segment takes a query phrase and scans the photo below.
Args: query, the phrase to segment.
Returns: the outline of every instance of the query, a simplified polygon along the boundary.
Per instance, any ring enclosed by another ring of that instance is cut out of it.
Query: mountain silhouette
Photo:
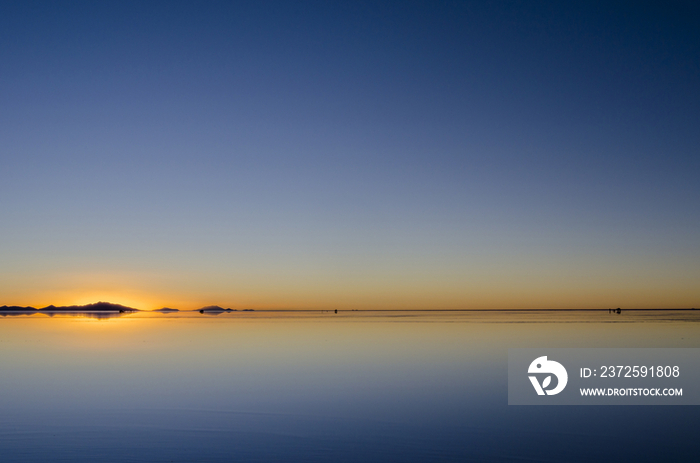
[[[5,305],[0,307],[0,312],[36,312],[37,310],[38,309],[32,307],[10,306]]]
[[[118,304],[115,304],[107,302],[98,302],[96,303],[79,306],[75,305],[71,306],[56,307],[52,305],[38,310],[40,311],[53,312],[101,312],[105,311],[116,312],[134,312],[139,310]]]
[[[233,309],[229,308],[225,309],[219,306],[213,305],[211,306],[207,306],[200,309],[196,310],[202,314],[206,313],[209,314],[220,314],[226,312],[230,312],[234,311]]]
[[[102,301],[96,303],[79,306],[78,305],[68,306],[56,306],[52,305],[39,309],[32,307],[8,306],[0,306],[0,312],[29,312],[50,313],[73,312],[89,313],[108,312],[116,312],[120,313],[129,312],[135,312],[139,310],[134,308]]]

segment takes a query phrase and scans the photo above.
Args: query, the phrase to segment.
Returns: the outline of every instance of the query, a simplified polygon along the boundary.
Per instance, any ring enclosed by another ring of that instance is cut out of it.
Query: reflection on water
[[[62,311],[58,312],[44,311],[0,311],[0,316],[4,317],[21,316],[35,316],[39,317],[43,316],[52,317],[75,317],[99,319],[106,319],[115,318],[132,314],[135,312],[122,312],[116,311],[112,312],[106,311],[91,312],[83,311]]]
[[[177,318],[193,318],[198,314],[212,316],[227,315],[232,318],[301,319],[308,321],[317,318],[327,319],[332,316],[337,319],[351,319],[355,321],[416,321],[421,323],[438,322],[534,323],[583,323],[700,322],[700,310],[693,309],[659,310],[646,309],[618,311],[602,310],[497,310],[439,310],[431,311],[413,310],[409,311],[381,310],[348,311],[310,310],[285,311],[277,310],[254,311],[250,310],[238,311],[230,309],[204,309],[189,311],[181,311],[166,308],[152,311],[124,310],[105,311],[71,310],[0,310],[0,317],[23,316],[77,317],[105,319],[127,316],[135,316],[148,319],[156,314]]]
[[[700,347],[700,311],[624,311],[614,314],[603,312],[338,312],[223,312],[214,317],[194,311],[161,313],[137,312],[113,318],[42,314],[8,317],[0,320],[0,453],[6,461],[250,461],[510,461],[528,459],[539,461],[691,461],[700,449],[694,434],[700,422],[696,407],[516,407],[507,405],[507,348],[524,347]]]

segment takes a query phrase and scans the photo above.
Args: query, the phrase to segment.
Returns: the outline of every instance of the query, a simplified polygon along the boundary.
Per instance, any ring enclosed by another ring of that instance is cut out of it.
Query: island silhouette
[[[0,306],[0,316],[43,314],[51,316],[58,314],[70,314],[88,316],[95,318],[111,318],[126,314],[138,312],[142,310],[118,304],[99,301],[101,302],[83,305],[60,306],[50,305],[45,307],[39,308],[28,306],[10,306],[6,305]],[[217,305],[213,305],[192,310],[201,314],[216,315],[223,313],[237,312],[239,309],[224,308]],[[180,310],[168,307],[162,308],[150,311],[166,314],[180,312]],[[254,309],[242,309],[246,312],[250,312]]]
[[[139,309],[128,307],[123,305],[100,301],[100,302],[85,305],[59,306],[50,305],[42,308],[36,308],[29,306],[25,307],[19,306],[0,306],[0,316],[17,315],[45,314],[51,316],[58,314],[72,314],[90,316],[94,318],[109,318],[129,313],[138,312]]]
[[[98,302],[80,306],[76,305],[70,306],[58,306],[50,305],[39,309],[29,306],[25,307],[15,306],[4,306],[0,307],[0,312],[42,312],[47,313],[51,312],[55,313],[66,312],[123,312],[135,312],[140,310],[118,304],[106,302]]]
[[[207,306],[197,310],[194,310],[202,314],[217,315],[221,314],[221,313],[237,311],[237,309],[233,309],[229,308],[225,309],[221,307],[216,305],[211,305],[213,306]]]

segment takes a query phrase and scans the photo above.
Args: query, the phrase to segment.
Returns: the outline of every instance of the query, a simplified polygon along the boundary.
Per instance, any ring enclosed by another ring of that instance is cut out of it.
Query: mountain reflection
[[[51,317],[78,317],[82,318],[105,319],[116,318],[128,315],[134,312],[89,312],[53,311],[55,312],[47,311],[0,311],[0,316],[4,317],[44,315]]]
[[[39,309],[32,307],[10,306],[4,306],[0,307],[0,315],[4,317],[13,316],[43,314],[52,317],[56,315],[72,317],[94,318],[99,319],[114,318],[140,311],[136,309],[116,304],[105,302],[100,302],[81,306],[67,306],[57,307],[52,305]]]
[[[105,319],[116,318],[131,314],[132,312],[42,312],[51,317],[57,316],[62,317],[77,317],[99,319]]]

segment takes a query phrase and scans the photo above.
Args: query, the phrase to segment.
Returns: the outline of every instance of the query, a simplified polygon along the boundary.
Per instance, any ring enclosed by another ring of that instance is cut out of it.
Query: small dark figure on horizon
[[[339,313],[338,312],[336,308],[335,310],[335,314]]]

